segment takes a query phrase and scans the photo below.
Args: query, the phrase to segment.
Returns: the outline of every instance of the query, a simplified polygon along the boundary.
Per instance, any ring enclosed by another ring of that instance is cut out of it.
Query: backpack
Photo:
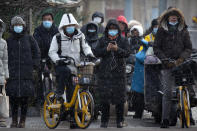
[[[61,34],[59,32],[57,35],[56,33],[56,38],[58,46],[58,52],[57,52],[59,56],[60,56],[62,52],[61,47],[61,42],[62,44],[61,40],[62,42],[61,38]],[[79,38],[80,44],[80,55],[84,55],[83,49],[82,46],[82,37]]]

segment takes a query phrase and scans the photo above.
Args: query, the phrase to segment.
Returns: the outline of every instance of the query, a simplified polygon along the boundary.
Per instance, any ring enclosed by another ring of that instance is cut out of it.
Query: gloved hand
[[[144,39],[142,39],[141,42],[146,45],[148,45],[149,42]]]
[[[93,61],[97,60],[95,56],[92,54],[88,54],[87,57],[90,61]]]
[[[168,69],[169,68],[171,68],[175,67],[175,64],[170,62],[167,64]]]
[[[61,60],[57,60],[55,64],[58,66],[60,65],[64,65],[65,64],[63,60],[59,59]]]
[[[175,65],[178,66],[184,62],[184,59],[182,58],[180,58],[176,60]]]
[[[162,62],[164,66],[165,67],[169,69],[174,67],[175,65],[176,64],[168,61],[164,61]]]

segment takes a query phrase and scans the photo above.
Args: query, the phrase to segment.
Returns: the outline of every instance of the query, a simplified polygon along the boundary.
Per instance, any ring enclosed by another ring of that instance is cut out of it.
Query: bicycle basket
[[[94,71],[94,65],[85,65],[87,66],[82,66],[78,67],[78,71],[80,75],[92,75]]]
[[[183,65],[176,67],[174,70],[173,68],[172,74],[175,78],[175,85],[178,86],[184,86],[193,85],[194,83],[194,77],[193,72],[191,66],[191,62],[189,62],[182,64]]]
[[[83,66],[78,68],[79,80],[79,84],[82,85],[95,85],[95,77],[93,73],[94,73],[94,66],[92,65],[85,65],[87,66]]]

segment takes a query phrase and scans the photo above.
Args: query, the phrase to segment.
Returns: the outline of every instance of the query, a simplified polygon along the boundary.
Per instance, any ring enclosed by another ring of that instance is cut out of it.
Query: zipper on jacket
[[[19,39],[19,98],[21,95],[20,87],[21,89],[20,85],[21,87],[20,74],[20,47],[21,43]]]

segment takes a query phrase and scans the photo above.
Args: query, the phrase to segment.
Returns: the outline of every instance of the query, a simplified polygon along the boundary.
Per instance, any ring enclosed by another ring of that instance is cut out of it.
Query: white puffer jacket
[[[78,26],[79,26],[77,22],[72,14],[64,14],[61,20],[59,27],[59,31],[61,35],[61,52],[62,50],[61,56],[67,56],[71,57],[75,59],[76,64],[79,64],[80,62],[80,38],[82,38],[82,48],[85,55],[92,54],[93,56],[93,54],[90,47],[85,41],[85,37],[83,33],[79,30]],[[57,53],[59,49],[58,50],[58,45],[57,40],[55,35],[52,40],[51,45],[49,51],[49,56],[55,64],[56,62],[56,61],[60,59],[58,53]],[[72,39],[64,34],[63,27],[70,25],[76,25],[78,33],[73,36]],[[75,69],[73,65],[70,65],[69,68],[70,68],[72,72],[76,73],[76,67]]]
[[[5,30],[5,24],[0,18],[0,85],[4,85],[5,83],[5,79],[8,79],[9,78],[8,63],[8,58],[7,47],[7,43],[2,37],[3,33]]]

